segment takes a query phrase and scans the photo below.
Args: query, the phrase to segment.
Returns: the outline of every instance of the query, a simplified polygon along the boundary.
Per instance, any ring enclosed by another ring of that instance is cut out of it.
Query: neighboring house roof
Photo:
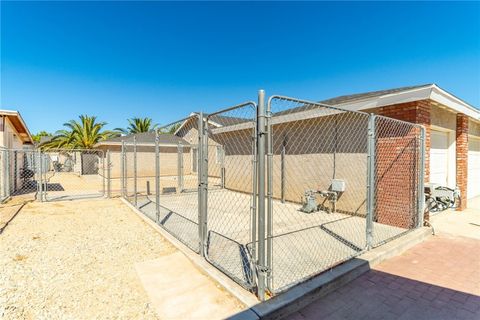
[[[409,102],[429,99],[435,101],[440,104],[455,112],[464,114],[480,122],[480,110],[453,95],[434,84],[426,84],[424,85],[412,86],[357,94],[347,95],[337,97],[321,101],[320,103],[350,110],[365,110],[385,106]]]
[[[429,99],[440,106],[444,107],[457,113],[463,113],[475,120],[480,122],[480,110],[474,107],[444,90],[434,84],[421,85],[405,87],[340,96],[316,102],[310,104],[306,102],[302,105],[301,100],[299,107],[283,110],[272,110],[272,124],[276,124],[298,120],[314,118],[332,114],[333,110],[328,111],[321,108],[314,108],[315,104],[335,107],[346,110],[359,111],[368,111],[375,108],[409,102]],[[246,129],[251,127],[253,123],[246,123],[222,128],[213,129],[218,133],[222,132]]]
[[[8,118],[14,127],[23,143],[29,144],[33,144],[33,139],[29,130],[24,121],[22,117],[18,111],[10,110],[1,110],[0,108],[0,116]]]
[[[133,142],[133,138],[135,135],[136,139],[137,145],[155,145],[155,131],[151,131],[144,133],[132,134],[113,138],[97,143],[96,146],[109,145],[121,145],[123,141]],[[167,133],[163,133],[159,135],[159,144],[162,146],[168,146],[181,144],[186,145],[190,144],[186,140],[173,134]]]
[[[208,123],[218,128],[219,127],[238,125],[238,124],[250,122],[255,119],[243,118],[237,117],[223,116],[216,114],[210,117],[209,118],[209,113],[203,113],[204,119],[208,119]],[[196,118],[194,117],[197,116],[201,113],[197,112],[192,112],[187,119],[185,119],[182,123],[177,129],[174,134],[177,135],[182,129],[186,124],[188,122]]]
[[[53,136],[40,136],[39,142],[38,143],[39,145],[42,144],[49,142],[53,139]]]
[[[320,103],[334,106],[336,105],[359,100],[373,98],[391,94],[393,94],[415,89],[423,88],[432,86],[430,84],[423,84],[425,85],[410,86],[391,89],[375,91],[363,93],[354,94],[338,96],[339,97],[330,98],[326,100],[320,101]]]

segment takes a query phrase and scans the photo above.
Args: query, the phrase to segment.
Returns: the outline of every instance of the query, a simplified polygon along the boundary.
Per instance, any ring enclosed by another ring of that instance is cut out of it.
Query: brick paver
[[[446,319],[480,319],[480,241],[475,239],[448,235],[443,235],[432,237],[401,255],[385,261],[358,278],[288,317],[292,320],[317,319]]]

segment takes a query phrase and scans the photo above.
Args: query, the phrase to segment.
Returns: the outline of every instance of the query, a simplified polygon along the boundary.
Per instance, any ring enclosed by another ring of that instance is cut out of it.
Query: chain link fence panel
[[[421,127],[417,125],[382,116],[374,116],[374,140],[375,144],[374,155],[374,209],[373,218],[374,224],[372,246],[376,247],[393,239],[417,227],[419,223],[419,217],[422,213],[423,208],[417,199],[423,194],[419,187],[423,178],[421,174],[421,153],[422,143],[420,139],[421,135]]]
[[[106,189],[106,166],[105,155],[102,150],[80,149],[77,150],[65,149],[42,151],[44,178],[44,184],[42,189],[44,193],[44,197],[46,201],[70,200],[97,197],[104,197]]]
[[[323,105],[285,97],[272,97],[269,102],[267,118],[268,135],[267,142],[267,266],[269,271],[268,286],[271,292],[278,293],[314,275],[331,268],[363,252],[366,246],[367,156],[367,133],[369,114],[341,110]]]
[[[208,168],[208,194],[206,210],[207,214],[206,249],[206,257],[210,262],[245,288],[252,289],[254,285],[255,263],[252,257],[253,252],[247,249],[247,245],[255,240],[256,233],[254,225],[256,220],[255,203],[256,168],[255,161],[256,137],[256,104],[252,101],[207,116],[205,124],[207,135],[207,147],[204,154]]]

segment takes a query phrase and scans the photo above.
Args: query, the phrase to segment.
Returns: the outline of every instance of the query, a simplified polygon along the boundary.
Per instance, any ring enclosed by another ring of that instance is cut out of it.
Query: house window
[[[223,146],[219,145],[220,146],[216,146],[216,164],[223,164],[224,160],[224,151]]]

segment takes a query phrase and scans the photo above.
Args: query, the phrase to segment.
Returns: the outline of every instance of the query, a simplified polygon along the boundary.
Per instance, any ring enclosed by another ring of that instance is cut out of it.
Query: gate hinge
[[[260,273],[268,276],[270,274],[271,270],[268,266],[262,266],[257,264],[256,267],[257,273]]]

